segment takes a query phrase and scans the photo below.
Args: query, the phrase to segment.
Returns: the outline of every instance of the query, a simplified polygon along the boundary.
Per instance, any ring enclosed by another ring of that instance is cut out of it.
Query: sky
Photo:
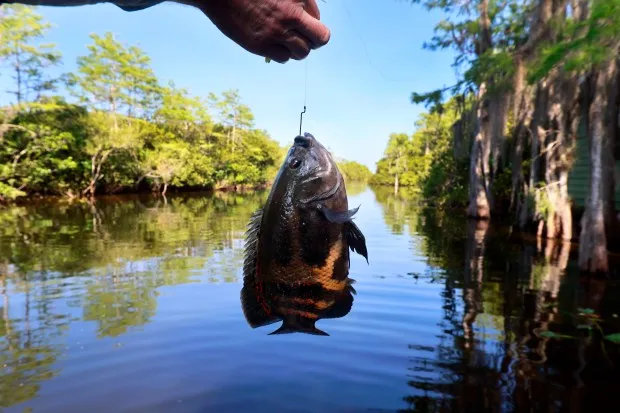
[[[172,79],[178,87],[187,88],[192,94],[206,97],[210,91],[218,94],[227,89],[238,89],[243,103],[250,107],[255,117],[255,127],[265,129],[273,139],[288,146],[299,131],[299,117],[305,101],[307,107],[301,132],[310,132],[336,156],[361,162],[375,172],[377,162],[382,156],[390,133],[413,133],[415,120],[425,107],[410,102],[411,91],[422,92],[453,84],[456,76],[451,65],[454,54],[450,51],[433,52],[422,49],[424,41],[430,40],[434,26],[441,18],[440,14],[428,11],[408,0],[318,0],[322,21],[331,31],[330,42],[301,61],[291,60],[283,65],[273,62],[267,64],[263,58],[246,51],[220,32],[202,12],[195,8],[168,2],[140,11],[126,12],[110,3],[75,7],[40,7],[39,11],[53,26],[43,41],[56,43],[63,56],[62,72],[75,70],[76,57],[86,54],[90,33],[115,32],[116,39],[129,45],[137,45],[151,57],[153,69],[163,85]],[[7,90],[8,76],[1,76],[0,90]],[[1,95],[0,103],[6,103],[8,95]]]

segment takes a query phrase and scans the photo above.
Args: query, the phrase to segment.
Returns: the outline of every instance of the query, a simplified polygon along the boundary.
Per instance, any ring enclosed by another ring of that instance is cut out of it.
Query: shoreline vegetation
[[[412,92],[411,103],[425,105],[428,111],[420,116],[414,136],[396,133],[390,136],[384,156],[378,163],[370,184],[393,186],[396,193],[400,187],[409,187],[421,198],[434,199],[437,204],[458,206],[473,221],[508,219],[515,231],[531,233],[550,242],[579,242],[579,267],[585,273],[609,274],[614,268],[609,261],[610,250],[620,251],[620,217],[616,208],[620,168],[620,58],[620,3],[616,0],[464,0],[411,0],[415,4],[429,10],[441,11],[447,16],[436,25],[434,36],[423,47],[430,51],[450,49],[456,53],[454,65],[460,77],[455,85],[436,90]],[[584,194],[577,205],[569,189],[576,161],[582,165],[583,176],[572,185],[583,185]]]
[[[111,33],[91,34],[86,54],[78,57],[76,71],[62,74],[56,69],[62,62],[62,54],[54,44],[45,43],[45,35],[51,24],[43,20],[34,7],[19,5],[1,5],[0,10],[0,65],[6,78],[10,78],[10,105],[0,108],[0,203],[16,202],[47,196],[59,196],[70,199],[89,199],[101,194],[183,191],[237,191],[268,188],[281,164],[288,148],[280,146],[266,131],[255,127],[253,114],[236,89],[226,90],[219,95],[195,96],[171,82],[163,84],[152,70],[150,58],[138,47],[124,44]],[[372,173],[367,167],[356,162],[338,159],[338,164],[346,180],[366,182]]]

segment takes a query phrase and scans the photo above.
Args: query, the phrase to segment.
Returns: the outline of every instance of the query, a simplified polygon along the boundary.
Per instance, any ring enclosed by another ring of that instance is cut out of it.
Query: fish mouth
[[[315,139],[311,135],[306,133],[303,137],[300,135],[294,138],[294,146],[302,147],[307,149],[314,145],[312,141]]]

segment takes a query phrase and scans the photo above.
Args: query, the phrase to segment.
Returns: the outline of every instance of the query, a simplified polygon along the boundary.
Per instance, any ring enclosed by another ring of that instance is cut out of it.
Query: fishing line
[[[352,27],[360,42],[362,43],[367,60],[368,64],[374,69],[378,72],[382,79],[386,82],[410,83],[411,81],[410,79],[406,80],[388,79],[384,74],[380,68],[374,64],[370,56],[366,43],[357,29],[352,17],[351,13],[350,13],[345,0],[341,0],[340,3],[345,12],[350,23]]]
[[[306,57],[305,62],[305,73],[304,78],[305,76],[304,85],[304,101],[303,110],[300,114],[299,137],[300,136],[301,136],[302,131],[303,115],[306,111],[307,91],[307,70],[308,62]]]
[[[397,82],[402,83],[406,82],[408,83],[412,81],[410,79],[406,80],[388,79],[379,67],[374,64],[370,56],[366,43],[357,29],[347,5],[345,0],[341,0],[341,5],[354,31],[362,45],[363,46],[367,62],[374,70],[376,70],[381,77],[386,82]],[[303,110],[300,114],[299,134],[301,137],[303,121],[303,116],[306,112],[307,96],[307,83],[308,61],[306,57],[305,61],[304,86],[304,99]],[[328,3],[324,0],[321,0],[325,3]]]

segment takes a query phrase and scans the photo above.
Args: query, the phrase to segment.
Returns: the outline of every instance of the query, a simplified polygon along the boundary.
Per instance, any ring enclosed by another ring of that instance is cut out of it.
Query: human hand
[[[317,49],[327,44],[330,38],[330,30],[320,22],[320,13],[315,0],[192,0],[193,4],[205,13],[221,32],[249,52],[268,58],[280,63],[284,63],[290,59],[300,60],[306,57],[312,49]]]

